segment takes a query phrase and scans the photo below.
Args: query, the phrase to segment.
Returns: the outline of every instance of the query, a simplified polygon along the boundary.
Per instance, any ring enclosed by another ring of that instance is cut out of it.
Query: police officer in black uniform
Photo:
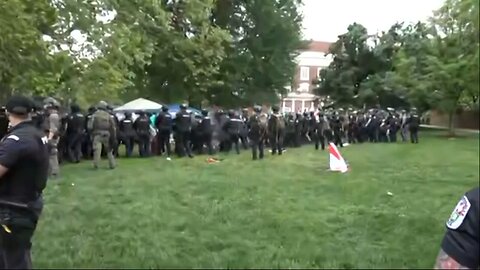
[[[204,144],[207,148],[208,152],[209,155],[213,155],[213,147],[212,143],[213,131],[212,119],[208,116],[208,111],[206,110],[202,110],[202,118],[200,124],[200,129],[201,139],[200,137],[202,148],[202,153]]]
[[[240,154],[240,147],[239,143],[240,137],[240,133],[242,128],[243,122],[235,113],[232,109],[228,113],[229,118],[227,122],[225,124],[224,129],[227,133],[229,135],[229,139],[227,142],[228,144],[226,148],[228,153],[231,149],[233,145],[237,154]]]
[[[480,188],[476,187],[465,194],[457,204],[446,224],[447,230],[442,242],[440,251],[435,264],[435,269],[479,269],[480,265]]]
[[[158,136],[157,134],[158,142],[158,149],[159,147],[158,154],[166,153],[167,159],[170,159],[171,154],[171,150],[170,139],[173,128],[173,120],[171,115],[168,111],[168,107],[163,105],[162,110],[156,118],[155,125],[158,130]]]
[[[132,113],[128,112],[124,112],[125,118],[120,121],[119,126],[119,132],[120,138],[122,142],[125,146],[126,151],[126,155],[127,157],[131,157],[132,155],[135,142],[135,131],[133,127]]]
[[[29,119],[29,114],[32,110],[33,102],[26,97],[19,96],[10,98],[6,106],[11,128],[4,138],[0,141],[0,269],[32,269],[30,253],[31,240],[43,207],[42,198],[42,192],[46,186],[49,163],[48,140],[43,132],[36,128]]]
[[[9,121],[6,113],[6,109],[3,105],[1,108],[0,106],[0,139],[4,137],[8,130]]]
[[[139,116],[135,121],[133,125],[134,128],[136,132],[139,145],[139,153],[140,157],[148,157],[150,154],[149,150],[150,148],[150,120],[146,113],[142,111],[136,112]]]
[[[67,138],[67,151],[70,161],[75,163],[79,163],[81,158],[81,149],[85,131],[85,127],[86,123],[85,120],[85,116],[81,113],[79,105],[73,104],[71,107],[71,113],[68,117],[67,124],[67,130],[66,134]]]
[[[418,132],[420,124],[420,119],[415,108],[412,108],[411,114],[407,120],[407,123],[410,135],[411,143],[417,143],[418,145]]]
[[[88,107],[88,112],[86,116],[85,130],[86,130],[85,136],[83,142],[83,147],[82,153],[83,151],[83,157],[89,159],[93,157],[93,139],[91,131],[87,127],[87,123],[90,122],[92,117],[95,112],[95,107]]]
[[[175,142],[178,147],[179,152],[179,156],[182,157],[186,154],[191,158],[193,158],[191,151],[190,139],[189,137],[191,132],[192,126],[192,119],[191,114],[187,112],[187,105],[183,104],[180,107],[180,111],[176,115],[175,121],[176,131],[176,140]]]

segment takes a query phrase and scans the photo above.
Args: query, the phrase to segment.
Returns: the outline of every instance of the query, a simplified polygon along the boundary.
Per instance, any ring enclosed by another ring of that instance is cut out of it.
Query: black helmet
[[[208,110],[204,109],[201,111],[201,112],[203,116],[208,116],[208,112],[209,114]]]
[[[161,110],[163,111],[161,112],[168,112],[169,108],[166,106],[162,106]]]
[[[132,115],[132,113],[130,112],[125,112],[124,114],[126,118],[130,118]]]
[[[186,104],[182,104],[178,107],[181,107],[179,108],[183,110],[187,109],[187,105]]]
[[[234,117],[235,115],[235,114],[234,110],[229,110],[228,113],[229,118],[230,117]]]
[[[279,106],[275,105],[273,106],[272,107],[272,111],[276,113],[278,113],[280,109],[279,110]]]

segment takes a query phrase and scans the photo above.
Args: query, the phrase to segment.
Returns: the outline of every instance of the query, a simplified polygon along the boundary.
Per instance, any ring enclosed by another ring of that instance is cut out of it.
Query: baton
[[[28,204],[21,203],[8,201],[0,200],[0,205],[10,206],[23,209],[29,209],[29,208]]]

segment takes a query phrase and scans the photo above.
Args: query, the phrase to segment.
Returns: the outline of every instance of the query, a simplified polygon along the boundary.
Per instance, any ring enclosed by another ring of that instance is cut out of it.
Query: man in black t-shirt
[[[469,191],[461,198],[451,215],[446,224],[447,230],[441,245],[441,249],[435,264],[435,269],[478,269],[480,266],[480,250],[479,246],[480,238],[480,209],[479,205],[480,201],[480,188],[478,187]]]

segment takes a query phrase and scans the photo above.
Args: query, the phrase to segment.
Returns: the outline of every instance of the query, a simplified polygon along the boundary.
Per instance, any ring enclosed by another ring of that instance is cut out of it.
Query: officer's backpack
[[[110,130],[110,114],[106,113],[108,112],[101,111],[97,111],[93,116],[93,130],[108,131]]]

